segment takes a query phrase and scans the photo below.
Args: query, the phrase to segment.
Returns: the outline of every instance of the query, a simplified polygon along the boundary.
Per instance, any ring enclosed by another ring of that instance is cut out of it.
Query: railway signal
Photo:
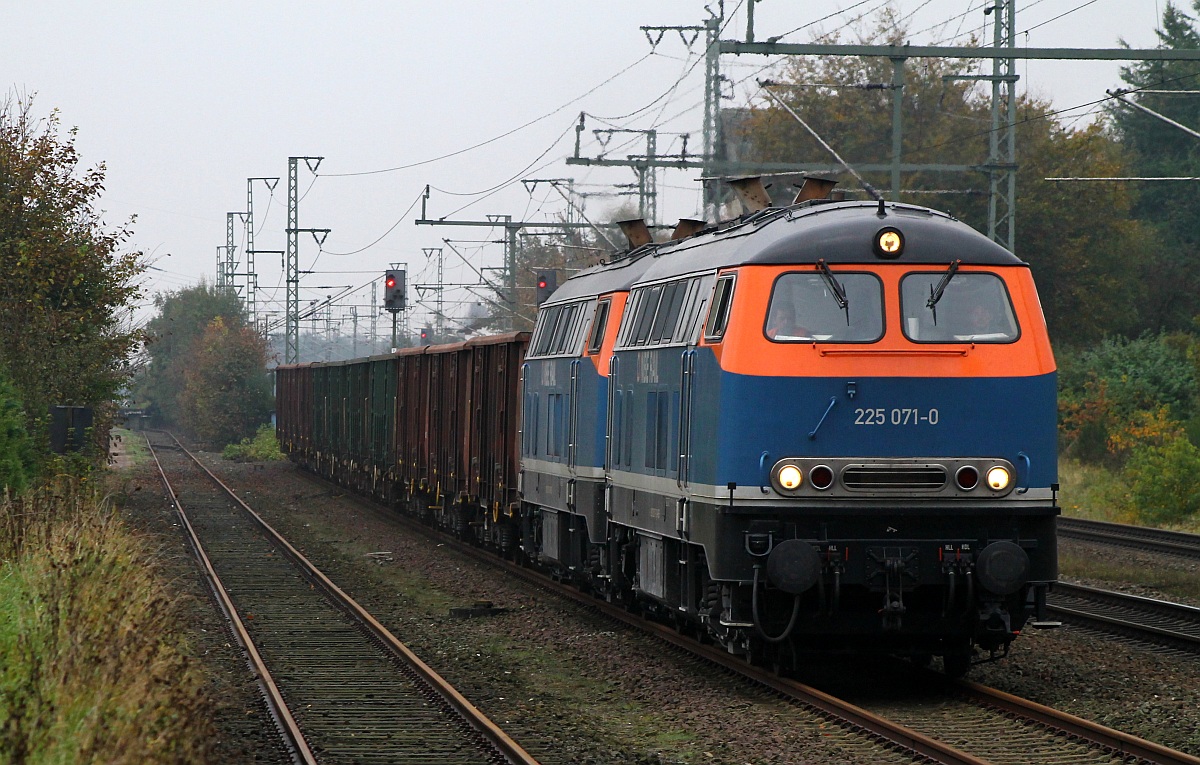
[[[431,327],[426,326],[421,329],[420,334],[420,340],[422,344],[424,344],[432,342],[433,332]]]
[[[536,275],[536,305],[539,306],[545,302],[553,293],[557,287],[557,273],[554,271],[539,271]]]
[[[386,310],[394,312],[406,309],[406,272],[402,270],[389,270],[385,272],[384,285],[384,306]]]

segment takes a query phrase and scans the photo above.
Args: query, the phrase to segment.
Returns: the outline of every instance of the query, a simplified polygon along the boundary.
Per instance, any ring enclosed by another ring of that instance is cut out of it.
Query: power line
[[[469,152],[503,139],[542,121],[560,112],[603,87],[640,64],[654,54],[652,51],[592,88],[549,112],[542,115],[506,132],[471,146],[436,157],[404,165],[374,170],[355,172],[321,174],[327,177],[353,177],[386,173],[409,169],[433,163]]]

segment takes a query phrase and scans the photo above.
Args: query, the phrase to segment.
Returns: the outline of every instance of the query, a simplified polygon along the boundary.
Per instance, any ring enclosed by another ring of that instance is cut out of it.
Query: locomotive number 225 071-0
[[[939,409],[920,410],[916,408],[856,408],[854,424],[871,426],[880,425],[937,425],[940,418]]]

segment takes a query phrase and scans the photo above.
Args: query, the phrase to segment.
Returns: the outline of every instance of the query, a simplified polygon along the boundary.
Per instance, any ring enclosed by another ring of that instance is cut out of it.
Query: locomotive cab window
[[[1020,330],[1006,286],[1000,277],[991,273],[958,273],[952,268],[946,271],[929,273],[909,273],[901,280],[901,305],[903,332],[910,341],[925,343],[1011,343],[1018,339]]]
[[[774,285],[764,327],[765,336],[776,342],[802,342],[866,343],[880,340],[884,329],[883,316],[882,283],[874,274],[824,271],[785,273],[778,278]]]
[[[709,342],[718,342],[722,339],[728,323],[732,300],[733,290],[736,279],[736,274],[728,274],[720,277],[717,281],[714,296],[706,322],[705,340]]]
[[[598,302],[597,304],[587,347],[587,354],[592,355],[599,353],[602,346],[604,336],[609,315],[611,303],[611,299],[606,299]]]

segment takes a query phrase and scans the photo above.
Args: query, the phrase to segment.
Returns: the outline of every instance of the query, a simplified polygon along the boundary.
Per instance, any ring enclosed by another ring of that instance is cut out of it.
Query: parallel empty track
[[[191,533],[215,590],[227,590],[232,605],[224,606],[240,639],[252,641],[247,648],[259,678],[283,734],[300,762],[420,764],[518,763],[537,765],[523,750],[318,571],[166,433],[147,437],[165,483]]]
[[[1190,558],[1200,558],[1200,535],[1170,531],[1140,526],[1073,518],[1059,517],[1057,523],[1060,538],[1102,543],[1122,547],[1170,554]]]
[[[1140,641],[1200,653],[1200,608],[1128,594],[1060,582],[1055,584],[1048,605],[1051,611],[1071,623],[1132,638]]]

